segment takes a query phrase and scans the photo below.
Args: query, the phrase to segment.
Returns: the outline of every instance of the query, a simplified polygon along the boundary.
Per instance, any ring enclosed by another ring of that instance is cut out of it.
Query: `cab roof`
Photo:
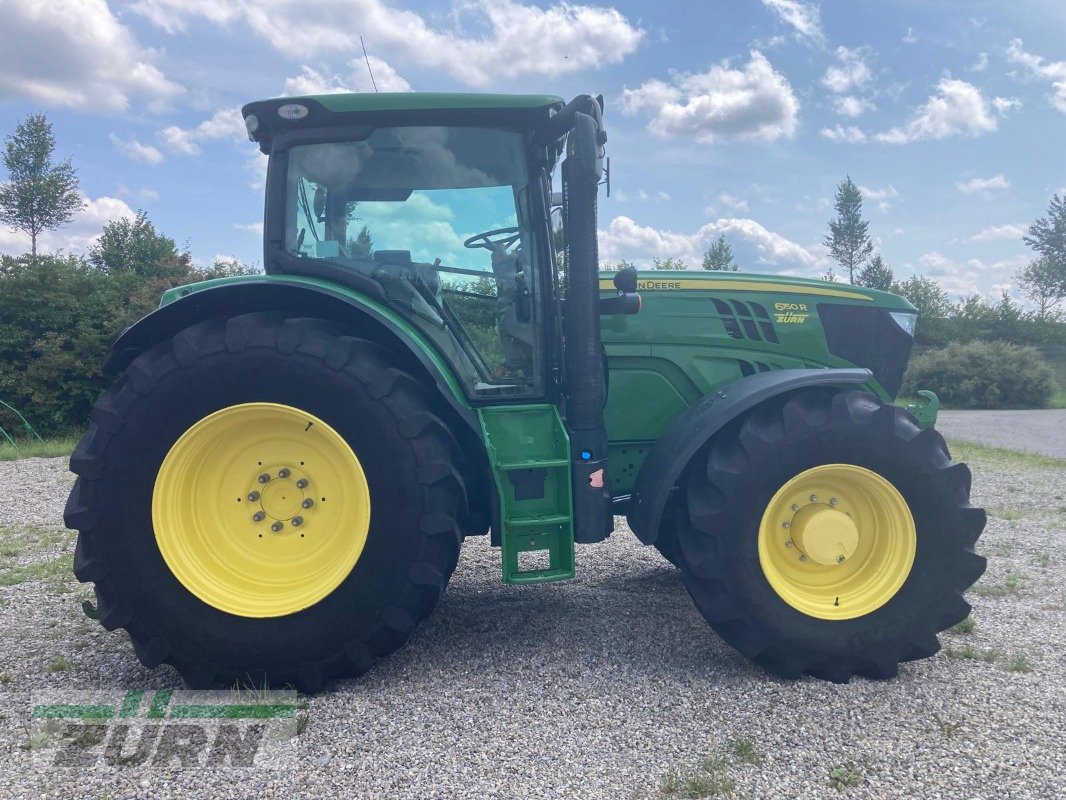
[[[271,139],[279,133],[300,128],[394,124],[474,124],[508,126],[524,126],[546,119],[565,105],[562,98],[551,95],[526,94],[448,93],[399,92],[395,93],[342,93],[266,99],[245,105],[241,112],[248,125],[250,116],[255,118],[254,124],[249,125],[251,140],[259,142],[264,152],[269,152]],[[306,111],[301,118],[286,116],[278,110],[301,105]]]

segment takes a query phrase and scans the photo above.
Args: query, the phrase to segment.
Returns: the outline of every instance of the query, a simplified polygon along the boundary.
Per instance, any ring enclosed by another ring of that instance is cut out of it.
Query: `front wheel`
[[[984,571],[985,562],[972,548],[985,523],[984,511],[969,505],[970,473],[966,465],[952,463],[941,435],[931,429],[921,430],[907,412],[861,391],[808,390],[760,407],[719,434],[694,460],[682,478],[683,514],[676,515],[677,555],[687,587],[701,612],[719,634],[742,653],[775,674],[791,678],[807,673],[841,683],[856,674],[877,679],[894,676],[899,662],[929,656],[939,649],[936,633],[964,619],[971,609],[961,595]]]
[[[320,320],[251,314],[197,324],[138,357],[94,408],[91,428],[76,449],[70,466],[79,476],[67,504],[66,523],[79,531],[75,560],[77,578],[95,583],[100,621],[107,629],[126,628],[144,665],[173,664],[193,688],[236,682],[317,690],[330,677],[362,673],[378,658],[400,647],[435,605],[456,564],[465,499],[454,440],[432,409],[427,392],[413,377],[395,366],[392,354],[371,342],[346,336]]]

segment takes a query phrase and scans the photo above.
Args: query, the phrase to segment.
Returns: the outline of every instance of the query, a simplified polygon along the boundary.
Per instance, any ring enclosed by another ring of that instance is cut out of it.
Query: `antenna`
[[[376,94],[378,91],[376,81],[374,77],[362,36],[360,36],[360,42],[364,56],[375,92]]]

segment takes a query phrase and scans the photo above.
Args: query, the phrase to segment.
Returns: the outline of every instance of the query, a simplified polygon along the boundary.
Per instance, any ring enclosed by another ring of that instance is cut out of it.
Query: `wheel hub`
[[[272,477],[260,490],[258,499],[261,509],[268,518],[288,523],[298,516],[303,517],[303,522],[307,522],[313,505],[311,494],[314,490],[309,477],[290,468],[283,467],[263,473]],[[277,477],[279,472],[288,472],[288,477],[284,478]]]
[[[859,540],[859,531],[852,518],[845,513],[828,505],[812,503],[801,508],[795,515],[790,524],[791,538],[797,549],[816,563],[829,566],[841,565],[855,553]]]

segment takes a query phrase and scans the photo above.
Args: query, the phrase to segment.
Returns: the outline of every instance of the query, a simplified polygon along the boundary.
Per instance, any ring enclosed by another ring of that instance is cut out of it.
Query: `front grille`
[[[890,396],[895,397],[900,389],[914,340],[890,316],[888,311],[880,308],[829,304],[819,304],[817,308],[830,352],[856,366],[870,369],[880,384]]]

